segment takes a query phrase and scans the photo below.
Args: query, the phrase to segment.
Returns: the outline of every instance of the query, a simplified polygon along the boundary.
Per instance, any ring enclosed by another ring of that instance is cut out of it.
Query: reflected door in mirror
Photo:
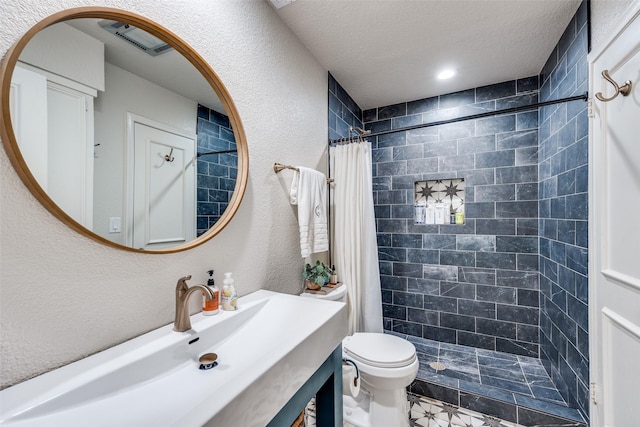
[[[195,157],[196,135],[180,134],[179,130],[171,131],[165,126],[155,126],[135,121],[133,125],[134,145],[132,164],[134,181],[133,190],[133,211],[131,227],[133,240],[132,247],[147,250],[155,250],[186,243],[195,238]]]
[[[93,217],[93,157],[94,129],[93,98],[91,89],[84,91],[78,90],[79,85],[60,77],[52,78],[31,70],[25,64],[24,68],[17,65],[12,82],[12,123],[18,134],[17,138],[26,161],[42,188],[46,190],[53,201],[71,217],[85,227],[91,228]]]

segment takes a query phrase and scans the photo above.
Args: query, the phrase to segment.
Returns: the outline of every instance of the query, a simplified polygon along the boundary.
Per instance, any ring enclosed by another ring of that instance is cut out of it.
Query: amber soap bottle
[[[219,290],[215,285],[213,276],[214,270],[208,270],[209,278],[207,282],[207,285],[211,290],[215,298],[212,300],[207,300],[203,293],[203,304],[202,313],[205,315],[216,315],[219,311],[219,306],[220,294]]]

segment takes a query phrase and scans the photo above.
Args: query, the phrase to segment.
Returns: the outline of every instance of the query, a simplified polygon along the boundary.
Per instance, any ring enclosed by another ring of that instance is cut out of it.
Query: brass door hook
[[[172,155],[174,148],[172,147],[169,154],[164,156],[164,159],[168,162],[172,162],[174,161],[174,157]]]
[[[603,78],[608,81],[613,85],[615,89],[615,93],[611,97],[607,98],[603,97],[602,92],[595,93],[596,98],[601,101],[606,102],[610,101],[614,99],[620,94],[623,96],[627,96],[631,93],[632,82],[628,79],[622,86],[618,86],[618,85],[610,76],[608,70],[604,70],[601,74],[602,74]]]

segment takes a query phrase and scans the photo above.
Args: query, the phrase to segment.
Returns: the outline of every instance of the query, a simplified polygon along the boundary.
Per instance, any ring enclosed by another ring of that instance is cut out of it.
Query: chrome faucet
[[[188,307],[188,301],[191,294],[196,291],[200,291],[204,293],[206,300],[213,300],[216,298],[212,291],[206,286],[198,284],[189,288],[185,281],[192,279],[190,274],[178,280],[176,288],[176,302],[174,328],[173,329],[178,332],[183,332],[191,329],[191,326]]]

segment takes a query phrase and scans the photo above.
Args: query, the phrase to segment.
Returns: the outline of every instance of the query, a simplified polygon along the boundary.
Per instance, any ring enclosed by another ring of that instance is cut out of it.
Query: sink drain
[[[436,371],[441,371],[446,369],[445,365],[443,363],[437,362],[433,361],[435,362],[430,362],[429,365],[432,368]]]
[[[200,363],[199,368],[201,370],[208,370],[213,368],[218,365],[217,358],[217,354],[213,353],[207,353],[203,355],[198,359]]]

